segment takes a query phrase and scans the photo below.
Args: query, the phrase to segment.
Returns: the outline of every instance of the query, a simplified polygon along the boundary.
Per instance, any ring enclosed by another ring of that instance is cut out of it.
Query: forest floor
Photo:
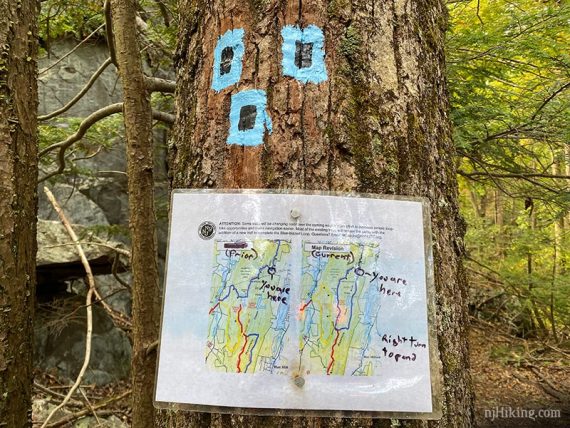
[[[472,318],[469,334],[471,361],[471,371],[476,397],[475,402],[477,426],[483,428],[537,428],[541,427],[564,428],[570,427],[570,352],[538,340],[521,339],[501,332],[501,326]],[[85,388],[93,406],[98,409],[97,403],[106,402],[105,398],[120,396],[128,391],[129,386],[125,381],[121,383],[97,388],[92,385]],[[128,426],[130,419],[129,399],[125,397],[94,412],[101,416],[113,415],[118,424],[110,424],[105,426],[125,426],[119,420]],[[57,420],[64,416],[74,420],[73,413],[77,416],[93,413],[76,397],[65,413],[53,419]],[[66,389],[50,374],[37,372],[36,383],[47,385],[53,390],[62,392]],[[46,394],[46,390],[41,390],[35,387],[35,403],[48,401],[53,405],[61,401],[62,395]],[[46,415],[35,406],[34,417],[36,423],[44,419]],[[82,426],[97,426],[92,416],[90,421],[84,421]]]
[[[471,370],[476,398],[475,402],[477,426],[507,428],[570,427],[570,353],[555,346],[536,340],[519,338],[501,333],[500,326],[473,319],[469,333],[471,361]]]

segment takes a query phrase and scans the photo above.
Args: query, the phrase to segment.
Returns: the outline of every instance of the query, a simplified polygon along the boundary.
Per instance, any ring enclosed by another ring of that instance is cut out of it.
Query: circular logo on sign
[[[209,221],[204,221],[206,222],[201,223],[198,229],[199,236],[203,239],[206,240],[210,239],[214,236],[216,231],[216,227],[215,224]]]

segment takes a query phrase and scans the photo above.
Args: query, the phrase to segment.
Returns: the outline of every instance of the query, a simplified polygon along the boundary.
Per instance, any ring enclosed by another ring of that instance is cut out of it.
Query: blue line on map
[[[339,291],[341,283],[343,280],[347,279],[349,272],[354,268],[349,268],[346,272],[344,276],[345,277],[340,278],[337,285],[336,291],[336,295],[337,307],[338,313],[340,313],[339,300]],[[348,330],[348,329],[350,325],[350,319],[347,327],[337,328],[337,319],[335,319],[334,326],[335,330],[338,331],[344,330]],[[352,308],[351,310],[351,317],[352,315]],[[338,319],[338,315],[337,313],[337,317]],[[351,304],[352,306],[352,301]]]
[[[227,261],[229,261],[229,265],[226,267],[222,266],[222,279],[220,287],[217,293],[216,298],[219,302],[219,298],[226,286],[227,282],[227,277],[228,275],[232,270],[237,262],[237,260],[232,260],[231,258]],[[214,268],[214,274],[215,274],[217,270],[217,266],[215,270]]]
[[[220,313],[215,313],[214,317],[215,316],[217,315],[217,318],[215,328],[213,333],[212,336],[214,339],[214,343],[217,336],[217,331],[219,327],[219,324],[222,318]],[[206,361],[215,348],[213,345],[210,351],[206,357]]]
[[[236,287],[232,284],[229,288],[227,293],[225,297],[218,299],[219,302],[221,302],[227,299],[231,293],[231,290],[234,289],[238,298],[240,297],[239,292]]]
[[[277,248],[274,256],[271,263],[271,267],[275,268],[276,259],[278,255],[279,249],[281,244],[281,240],[277,240]]]
[[[313,318],[315,313],[315,310],[313,306],[313,303],[311,303],[311,305],[307,308],[309,309],[310,307],[311,311],[306,315],[308,319],[308,322],[305,322],[305,330],[303,333],[308,336],[311,326],[313,322]]]
[[[279,347],[278,351],[275,357],[274,358],[272,365],[272,369],[273,369],[276,363],[279,358],[281,353],[284,346],[283,342],[283,338],[286,333],[287,329],[286,329],[282,332],[281,336],[277,342],[277,343]]]
[[[321,272],[321,263],[322,259],[320,258],[319,257],[318,262],[318,263],[316,267],[317,271],[313,273],[314,282],[313,287],[309,292],[308,295],[308,300],[311,300],[316,289],[318,285],[318,279]]]
[[[249,354],[249,361],[245,369],[244,368],[244,373],[246,373],[248,369],[252,362],[252,358],[253,350],[257,344],[257,342],[259,338],[259,334],[255,333],[251,333],[246,336],[247,337],[255,336],[256,338],[254,344],[251,348]]]
[[[277,314],[276,325],[276,329],[281,329],[284,327],[286,319],[288,312],[288,305],[286,305],[281,302],[278,308]]]
[[[340,328],[337,327],[337,323],[338,315],[334,323],[334,328],[336,331],[347,330],[350,328],[353,311],[353,300],[355,295],[357,291],[357,284],[358,278],[356,276],[354,286],[355,288],[350,300],[350,313],[349,320],[347,326]],[[344,277],[340,279],[337,285],[336,292],[337,307],[338,313],[340,313],[339,300],[339,291],[341,283],[343,280],[347,279],[349,272],[354,268],[349,268],[346,273]],[[359,256],[358,266],[360,266],[362,259],[363,253],[363,249],[361,249],[360,258]],[[362,245],[359,245],[359,248],[362,248]]]
[[[236,293],[237,298],[246,298],[249,296],[249,292],[252,284],[254,280],[259,279],[261,273],[264,269],[268,267],[266,264],[259,269],[257,274],[256,276],[251,278],[246,291],[245,295],[241,295],[239,294],[239,290],[233,284],[229,286],[228,292],[224,298],[218,299],[219,302],[223,301],[227,299],[231,293],[231,290],[234,289]]]
[[[357,290],[357,284],[358,278],[355,278],[354,289],[354,291],[351,297],[350,302],[350,314],[348,324],[346,328],[347,330],[350,328],[352,317],[353,312],[354,298],[356,294]]]
[[[372,318],[372,311],[378,300],[379,296],[379,292],[375,293],[373,292],[378,290],[372,285],[367,290],[366,300],[366,304],[362,324],[367,326],[366,343],[362,350],[360,357],[360,364],[358,368],[353,372],[353,375],[360,369],[362,368],[364,355],[370,344],[371,340],[372,329],[375,322]]]
[[[360,358],[360,363],[358,367],[352,372],[352,375],[356,375],[355,374],[358,370],[362,368],[364,355],[370,344],[371,338],[372,325],[369,325],[368,329],[368,333],[366,334],[367,340],[365,344],[366,346],[362,348]]]
[[[374,321],[372,319],[372,311],[378,300],[379,296],[379,292],[372,296],[374,290],[378,290],[374,286],[370,286],[367,293],[366,302],[364,313],[364,319],[363,324],[373,325]],[[378,309],[379,311],[379,306]]]

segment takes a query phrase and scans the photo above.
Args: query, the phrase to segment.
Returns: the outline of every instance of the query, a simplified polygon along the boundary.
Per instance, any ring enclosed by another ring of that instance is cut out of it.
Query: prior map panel
[[[207,341],[205,358],[207,366],[218,371],[238,373],[248,373],[261,372],[277,374],[287,373],[288,363],[281,354],[286,342],[286,333],[289,327],[290,285],[290,263],[291,241],[276,239],[256,239],[249,241],[215,241],[214,267],[212,278]]]
[[[405,279],[383,276],[380,260],[381,248],[378,243],[314,243],[304,241],[303,246],[303,262],[301,284],[300,329],[300,365],[305,374],[312,374],[366,376],[378,375],[382,359],[387,357],[388,352],[385,346],[391,338],[381,333],[383,327],[378,325],[378,314],[382,309],[381,296],[386,295],[398,296],[406,282]],[[402,354],[397,359],[416,359],[414,354],[406,355]],[[414,343],[414,337],[404,338],[410,345]]]

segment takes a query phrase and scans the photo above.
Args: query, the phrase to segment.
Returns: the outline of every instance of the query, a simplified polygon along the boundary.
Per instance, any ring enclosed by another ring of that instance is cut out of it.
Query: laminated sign
[[[433,329],[433,280],[428,205],[420,198],[314,193],[272,193],[256,191],[173,191],[170,230],[155,399],[156,406],[205,411],[264,414],[330,415],[333,410],[345,416],[436,418],[442,413],[437,406],[441,380]]]

